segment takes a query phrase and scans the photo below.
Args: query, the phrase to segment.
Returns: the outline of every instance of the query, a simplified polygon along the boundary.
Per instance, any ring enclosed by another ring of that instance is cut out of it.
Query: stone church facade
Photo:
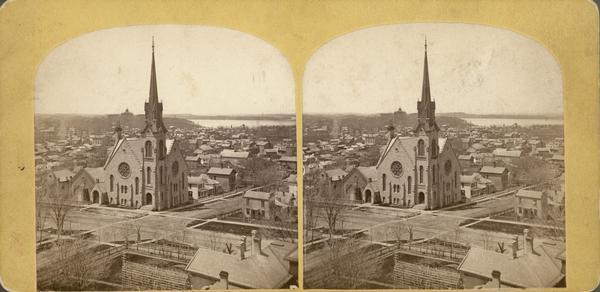
[[[435,102],[431,98],[429,80],[427,54],[427,46],[425,43],[424,72],[421,99],[418,103],[418,122],[412,137],[402,137],[395,135],[393,126],[388,126],[388,143],[381,155],[376,167],[379,193],[375,194],[371,203],[384,203],[404,207],[413,207],[423,209],[436,209],[455,204],[461,201],[460,182],[460,165],[455,153],[447,139],[439,137],[439,128],[435,119]]]
[[[81,190],[83,200],[104,205],[121,206],[131,208],[141,208],[159,211],[183,205],[192,202],[187,190],[187,182],[188,170],[179,143],[175,140],[167,139],[167,129],[163,122],[162,110],[163,105],[158,98],[154,52],[153,44],[149,95],[148,100],[145,104],[145,126],[141,133],[140,137],[123,137],[120,125],[115,128],[115,144],[109,154],[104,166],[100,169],[83,169],[82,172],[91,173],[96,173],[97,179],[90,179],[90,175],[82,176],[82,185],[75,184],[73,189]]]

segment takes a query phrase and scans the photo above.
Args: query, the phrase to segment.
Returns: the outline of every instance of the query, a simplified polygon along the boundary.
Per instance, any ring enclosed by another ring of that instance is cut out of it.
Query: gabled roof
[[[493,155],[503,157],[515,157],[513,158],[521,157],[521,153],[523,153],[519,150],[508,150],[504,148],[497,148],[493,151]]]
[[[234,169],[230,168],[223,168],[211,167],[207,173],[209,174],[222,175],[230,175],[233,173]]]
[[[56,178],[59,182],[63,182],[70,181],[71,179],[74,175],[74,173],[67,169],[65,169],[61,170],[53,171],[53,173]]]
[[[223,157],[228,158],[248,158],[249,154],[249,152],[243,151],[236,151],[228,149],[223,149],[220,155]]]
[[[515,196],[518,197],[530,198],[535,199],[541,199],[543,195],[543,193],[539,191],[527,190],[522,189],[518,191]]]
[[[483,166],[479,172],[481,173],[494,174],[503,174],[503,173],[508,170],[504,167],[497,167],[487,166]]]
[[[560,263],[550,249],[541,244],[536,246],[534,249],[539,255],[530,253],[522,255],[514,259],[509,255],[477,247],[472,247],[467,254],[458,268],[461,271],[489,278],[493,270],[497,270],[501,272],[501,282],[514,286],[521,287],[552,287],[564,277],[561,272]]]
[[[377,180],[377,173],[376,168],[375,166],[365,167],[360,166],[355,168],[356,170],[357,171],[363,175],[368,182],[370,178],[372,182]]]
[[[95,168],[84,168],[83,170],[87,172],[89,175],[94,181],[97,180],[102,183],[105,179],[105,173],[103,167],[97,167]]]
[[[232,255],[203,248],[199,248],[194,257],[187,266],[185,270],[194,273],[206,276],[215,279],[219,279],[219,273],[226,270],[229,274],[229,283],[238,286],[246,288],[255,288],[272,289],[281,288],[291,277],[287,269],[281,262],[273,251],[270,245],[263,239],[264,248],[262,248],[264,255],[250,255],[246,258],[242,260],[239,255],[232,254]]]
[[[262,200],[269,200],[271,197],[271,193],[266,192],[254,191],[253,191],[250,190],[245,193],[244,192],[243,198],[248,198]]]
[[[297,162],[297,157],[295,156],[281,156],[281,159],[280,157],[279,161],[286,162]]]
[[[347,174],[344,170],[338,168],[334,169],[326,170],[325,172],[328,178],[329,177],[333,179],[331,180],[337,180],[341,179],[347,175]]]

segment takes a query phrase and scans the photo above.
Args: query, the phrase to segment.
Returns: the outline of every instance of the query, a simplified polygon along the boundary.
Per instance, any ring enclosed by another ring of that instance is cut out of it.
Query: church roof
[[[97,167],[95,168],[84,168],[84,172],[85,170],[93,180],[97,180],[96,179],[100,182],[103,182],[105,179],[105,174],[103,168],[104,167]]]
[[[376,166],[366,167],[358,166],[360,167],[356,167],[356,170],[360,172],[367,180],[371,179],[371,181],[376,181],[377,179],[377,175]]]

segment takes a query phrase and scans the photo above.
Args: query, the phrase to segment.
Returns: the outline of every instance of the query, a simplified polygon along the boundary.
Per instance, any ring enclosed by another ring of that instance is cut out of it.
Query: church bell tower
[[[167,129],[163,122],[163,115],[162,117],[163,106],[162,102],[159,102],[158,95],[154,48],[154,37],[152,40],[152,59],[150,80],[149,97],[144,107],[145,111],[145,126],[142,132],[142,138],[146,141],[143,149],[141,149],[144,155],[143,173],[145,178],[144,190],[152,197],[152,203],[154,206],[153,210],[161,210],[164,206],[164,200],[166,193],[166,143]],[[144,202],[148,203],[149,199]]]
[[[418,139],[417,147],[416,166],[417,177],[419,177],[418,189],[426,194],[424,202],[418,203],[424,203],[427,209],[433,209],[439,206],[440,203],[438,198],[439,192],[439,165],[438,161],[439,147],[438,143],[439,129],[435,119],[435,102],[431,97],[428,68],[427,41],[425,39],[423,79],[421,100],[417,102],[418,117],[417,115],[417,125],[415,129],[415,134]]]

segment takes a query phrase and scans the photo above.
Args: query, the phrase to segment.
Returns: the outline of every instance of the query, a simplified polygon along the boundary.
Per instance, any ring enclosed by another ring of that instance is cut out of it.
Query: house
[[[48,178],[50,179],[52,183],[56,184],[57,190],[58,191],[63,193],[67,193],[72,190],[71,189],[71,180],[75,174],[69,170],[67,169],[61,169],[63,170],[58,170],[52,171],[48,174]]]
[[[260,141],[257,141],[255,144],[257,148],[258,146],[258,155],[265,155],[265,150],[269,149],[273,149],[273,145],[270,141],[264,140]]]
[[[217,289],[223,290],[232,289],[275,289],[288,288],[293,275],[289,271],[293,263],[286,263],[286,257],[282,258],[278,249],[275,242],[264,240],[253,230],[251,240],[247,242],[246,237],[242,237],[237,249],[234,253],[230,254],[205,248],[199,248],[185,269],[189,274],[192,289],[196,290]]]
[[[520,288],[545,288],[559,286],[564,279],[564,262],[561,258],[561,254],[564,254],[564,245],[560,243],[548,243],[535,240],[525,228],[522,245],[518,243],[521,237],[516,238],[506,254],[473,246],[469,250],[458,268],[462,275],[463,284],[465,289],[484,287],[490,287],[496,277],[497,283],[495,287]],[[493,272],[495,276],[491,278]]]
[[[198,176],[188,176],[188,194],[195,200],[201,199],[206,197],[213,196],[219,194],[223,192],[220,182],[216,180],[210,179],[207,174],[202,174]]]
[[[343,193],[342,189],[343,183],[343,179],[347,174],[344,170],[337,168],[336,169],[332,169],[324,171],[321,175],[322,178],[327,180],[329,183],[330,191],[335,195],[340,195]]]
[[[461,168],[467,168],[472,167],[475,163],[475,159],[473,154],[469,153],[469,154],[458,155],[458,160],[461,166]]]
[[[496,148],[492,153],[494,156],[499,158],[508,163],[512,162],[512,161],[521,157],[522,155],[522,151],[518,150],[508,150],[505,148]]]
[[[484,178],[479,173],[475,173],[470,175],[460,175],[461,193],[464,198],[468,200],[486,194],[494,192],[494,186],[491,180]]]
[[[495,191],[502,191],[509,187],[509,171],[506,167],[483,166],[479,172],[484,178],[491,180],[494,185]]]
[[[270,192],[265,192],[248,190],[242,197],[242,212],[245,218],[259,220],[264,219],[268,220],[271,219],[271,208],[274,201],[274,193]]]
[[[245,160],[248,159],[250,153],[246,151],[236,151],[229,149],[223,149],[220,154],[222,161],[240,162]]]
[[[279,165],[280,165],[285,168],[292,171],[296,171],[297,167],[297,157],[295,156],[282,156],[278,161]]]
[[[235,169],[231,168],[227,168],[211,167],[207,173],[210,179],[218,181],[225,192],[230,192],[236,188],[236,175],[237,173]]]
[[[548,200],[546,192],[538,191],[521,189],[516,193],[515,198],[515,212],[519,218],[534,218],[545,219],[548,208]]]

